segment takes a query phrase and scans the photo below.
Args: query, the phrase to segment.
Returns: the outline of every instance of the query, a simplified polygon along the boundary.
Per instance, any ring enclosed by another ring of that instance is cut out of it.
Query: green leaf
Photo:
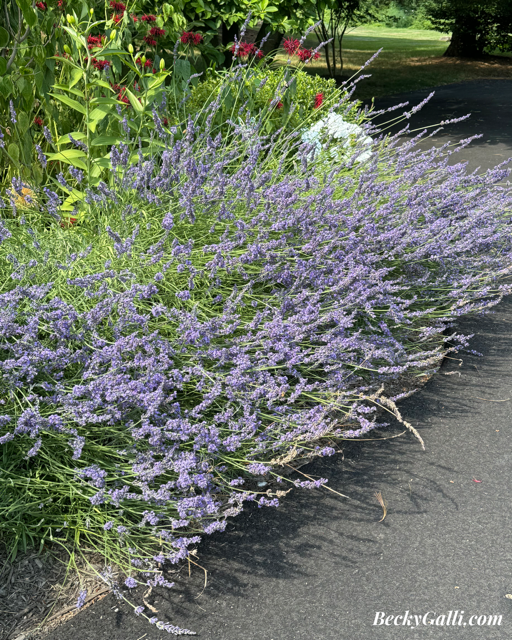
[[[53,86],[55,81],[55,75],[53,71],[48,68],[46,68],[44,72],[43,80],[42,85],[42,92],[46,99]]]
[[[107,49],[100,54],[103,56],[114,56],[112,55],[121,56],[126,56],[131,55],[126,51],[121,49],[117,49],[109,50]]]
[[[148,91],[154,90],[155,89],[159,87],[164,83],[166,78],[169,74],[158,74],[157,77],[148,84]]]
[[[87,50],[87,43],[84,37],[80,35],[77,34],[76,31],[67,26],[63,25],[62,27],[68,34],[77,45],[82,47]]]
[[[17,162],[19,161],[19,150],[18,146],[14,143],[10,143],[7,150],[10,156]]]
[[[78,158],[83,158],[87,157],[85,153],[78,149],[68,149],[63,151],[57,152],[58,153],[47,154],[47,159],[57,160],[66,159],[66,160]]]
[[[127,66],[130,70],[134,72],[135,74],[140,75],[140,71],[134,66],[129,62],[127,60],[123,60],[122,63],[123,65]]]
[[[114,145],[122,141],[120,137],[114,136],[110,136],[105,135],[101,136],[98,136],[92,140],[91,145],[92,146]]]
[[[47,154],[47,159],[50,160],[60,161],[74,166],[87,171],[87,165],[81,159],[87,157],[85,153],[77,149],[68,149],[63,151],[55,153]]]
[[[8,31],[4,28],[0,26],[0,48],[2,48],[6,47],[9,42],[9,35]]]
[[[119,103],[118,102],[114,97],[109,97],[103,98],[95,98],[91,99],[90,103],[91,107],[94,107],[98,105],[110,105],[114,106]]]
[[[139,101],[137,97],[128,89],[126,88],[125,92],[131,104],[135,111],[139,112],[137,113],[142,113],[144,110],[142,105]]]
[[[186,81],[190,78],[191,72],[191,66],[189,60],[177,59],[175,66],[175,71],[178,77],[179,77]]]
[[[19,86],[19,82],[18,85],[19,87],[22,95],[24,99],[28,101],[32,97],[33,91],[33,85],[31,81],[30,83],[26,81],[25,80],[23,86]]]
[[[102,87],[111,90],[109,91],[113,91],[111,85],[110,85],[106,82],[95,78],[94,82],[92,82],[88,84],[88,88],[93,88],[97,86],[101,86]]]
[[[101,167],[97,164],[95,164],[92,168],[90,172],[90,176],[94,178],[101,176],[102,171]],[[110,168],[110,166],[109,166],[105,168]]]
[[[87,135],[81,132],[71,132],[71,136],[76,140],[80,141],[86,139]],[[59,145],[67,143],[71,143],[71,142],[69,138],[69,134],[65,133],[67,134],[62,135],[57,141],[56,144]]]
[[[36,26],[38,20],[36,12],[32,9],[31,4],[29,0],[16,0],[17,4],[21,10],[24,18],[28,25],[28,26],[32,28]]]
[[[4,57],[0,57],[0,76],[2,76],[6,73],[7,69],[7,63],[5,58]]]
[[[111,163],[109,158],[105,158],[99,158],[94,160],[95,165],[96,165],[103,168],[110,169],[111,169]]]
[[[37,185],[41,184],[43,180],[43,173],[41,167],[37,164],[33,164],[32,166],[32,170],[35,181]]]
[[[72,70],[70,82],[69,85],[69,89],[71,89],[80,81],[84,74],[83,70],[81,69],[76,69],[76,68]]]
[[[37,70],[36,70],[34,75],[35,83],[37,90],[41,92],[42,90],[43,81],[44,77],[44,74]]]
[[[54,87],[60,90],[67,91],[83,99],[85,98],[85,96],[83,92],[77,89],[71,88],[68,85],[64,84],[55,84]],[[82,71],[81,68],[80,71]]]
[[[2,96],[5,97],[12,95],[13,91],[13,86],[12,82],[8,76],[4,76],[1,80],[0,89]]]
[[[96,130],[97,124],[103,120],[107,114],[111,111],[110,105],[101,105],[94,109],[89,115],[89,120],[88,124],[90,131],[95,132]]]
[[[81,67],[77,65],[71,60],[62,56],[52,56],[46,60],[47,65],[49,61],[56,61],[60,62],[65,63],[77,69],[81,69]]]
[[[61,206],[60,209],[64,211],[71,211],[74,209],[74,205],[77,201],[81,201],[85,199],[85,193],[81,192],[74,188],[72,192],[66,199]]]
[[[64,104],[84,115],[86,115],[86,111],[85,107],[78,102],[72,99],[67,96],[58,94],[50,94],[50,95]]]
[[[22,111],[18,113],[18,125],[20,129],[22,134],[25,134],[28,129],[30,125],[30,123],[29,119],[27,115],[24,111]]]

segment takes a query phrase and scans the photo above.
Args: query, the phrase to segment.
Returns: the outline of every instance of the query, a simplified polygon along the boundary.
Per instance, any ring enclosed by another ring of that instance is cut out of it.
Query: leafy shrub
[[[123,144],[112,154],[114,186],[101,183],[85,190],[90,215],[79,223],[60,226],[56,192],[23,192],[28,186],[14,179],[0,234],[0,268],[2,272],[0,362],[2,385],[0,504],[0,534],[14,546],[51,540],[97,548],[127,573],[126,586],[167,584],[157,563],[180,561],[201,535],[224,530],[227,518],[240,512],[245,501],[276,507],[287,486],[320,487],[326,480],[292,481],[281,474],[284,460],[334,453],[335,440],[358,437],[383,424],[377,406],[400,418],[393,400],[382,396],[380,385],[406,372],[429,372],[442,354],[468,345],[466,336],[442,333],[460,315],[488,309],[512,288],[499,280],[512,269],[511,193],[497,184],[509,173],[501,166],[481,176],[466,173],[465,166],[446,167],[453,149],[417,150],[419,138],[398,147],[398,138],[374,142],[369,160],[356,162],[369,146],[357,140],[350,156],[330,167],[311,158],[312,147],[293,136],[262,137],[258,123],[241,127],[233,122],[230,137],[212,136],[191,121],[179,140],[164,132],[161,155],[132,164]],[[263,477],[278,482],[263,492],[255,482]],[[103,577],[120,597],[126,597],[107,572]],[[347,101],[338,111],[350,113],[354,106]],[[158,623],[173,634],[180,630]]]
[[[431,29],[433,26],[427,15],[425,3],[419,2],[409,2],[405,5],[401,2],[393,1],[388,5],[377,11],[376,20],[376,24],[380,24],[387,27],[396,28]]]
[[[221,124],[232,118],[236,119],[241,109],[247,109],[254,118],[261,119],[262,114],[266,114],[264,128],[264,132],[270,134],[283,127],[288,131],[297,129],[320,118],[324,110],[319,110],[320,105],[332,106],[341,100],[342,91],[336,87],[335,80],[307,73],[303,70],[292,70],[285,68],[270,69],[255,67],[247,72],[238,83],[227,83],[225,74],[212,71],[206,79],[192,88],[190,97],[186,104],[187,112],[193,115],[198,113],[221,96],[220,107],[216,112],[216,123]]]

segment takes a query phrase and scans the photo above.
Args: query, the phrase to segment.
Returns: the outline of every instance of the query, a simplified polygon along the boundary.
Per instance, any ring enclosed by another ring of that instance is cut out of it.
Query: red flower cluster
[[[283,47],[287,53],[291,56],[295,54],[300,48],[300,41],[296,39],[286,39],[283,44]]]
[[[316,109],[320,107],[322,105],[324,96],[321,92],[315,95],[314,109],[315,108]]]
[[[146,22],[155,22],[157,18],[156,17],[155,15],[149,14],[145,14],[140,17],[141,21]]]
[[[321,57],[319,52],[313,52],[313,50],[305,49],[301,49],[297,51],[297,55],[299,58],[301,62],[305,62],[311,59],[315,60]]]
[[[192,44],[197,45],[203,42],[203,37],[200,33],[187,32],[183,32],[181,36],[180,40],[182,44]]]
[[[66,0],[58,0],[57,4],[58,8],[59,8],[63,11],[65,10],[66,6]]]
[[[40,117],[36,116],[34,119],[34,124],[40,127],[44,124],[42,119]]]
[[[110,62],[105,60],[99,60],[93,59],[93,65],[96,69],[101,71],[106,69],[110,67]]]
[[[232,46],[230,51],[237,57],[243,58],[252,55],[258,58],[263,58],[263,52],[253,43],[248,43],[243,41],[238,44],[238,50],[236,44]]]
[[[110,6],[114,11],[119,12],[124,12],[126,9],[126,5],[123,3],[116,0],[110,0]]]
[[[138,17],[134,15],[131,16],[133,20],[135,23],[138,22]]]
[[[162,29],[158,27],[152,27],[149,32],[149,35],[154,37],[159,38],[165,35],[165,30]]]
[[[110,67],[110,62],[105,60],[97,60],[94,56],[91,60],[94,68],[101,71],[105,70],[105,69]],[[87,63],[89,58],[85,58],[85,62]]]
[[[105,36],[95,36],[89,35],[87,40],[88,44],[88,49],[90,50],[97,47],[101,47],[102,46],[102,42],[105,40]]]
[[[128,97],[126,95],[126,87],[123,87],[117,84],[112,84],[112,89],[118,93],[117,97],[117,101],[118,100],[128,105],[130,104]]]
[[[146,35],[143,39],[149,46],[155,46],[157,45],[157,41],[152,37],[150,35]]]
[[[149,59],[146,59],[144,66],[146,68],[152,67],[153,65],[153,61]],[[136,64],[140,66],[142,65],[142,61],[141,58],[137,58],[136,60]]]
[[[122,19],[123,15],[121,14],[113,14],[112,17],[112,19],[117,26]]]
[[[44,2],[39,2],[34,5],[42,11],[46,11],[47,7],[46,3]]]
[[[320,54],[312,50],[300,48],[300,41],[296,39],[286,39],[283,44],[283,47],[287,53],[291,56],[296,55],[299,57],[300,61],[305,62],[311,59],[315,60],[320,58]]]

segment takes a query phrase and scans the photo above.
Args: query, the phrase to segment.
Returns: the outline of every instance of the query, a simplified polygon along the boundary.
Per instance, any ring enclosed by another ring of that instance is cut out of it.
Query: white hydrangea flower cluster
[[[331,138],[342,141],[341,147],[349,151],[354,148],[356,141],[365,145],[371,146],[373,141],[371,137],[364,133],[364,129],[360,126],[356,124],[347,122],[341,115],[331,112],[327,117],[319,121],[303,132],[301,137],[302,141],[315,145],[315,156],[319,154],[323,148],[321,139]],[[329,150],[329,159],[339,159],[340,155],[340,149],[331,146]],[[371,149],[360,154],[357,159],[357,162],[362,162],[370,158],[372,154]]]

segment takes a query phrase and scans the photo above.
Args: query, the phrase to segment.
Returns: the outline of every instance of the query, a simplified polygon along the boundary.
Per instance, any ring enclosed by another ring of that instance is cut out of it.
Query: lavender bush
[[[243,126],[233,122],[229,141],[190,121],[183,136],[161,130],[162,155],[130,165],[127,146],[112,149],[113,184],[86,189],[87,216],[78,225],[62,227],[58,219],[59,196],[48,189],[26,204],[26,185],[14,179],[0,230],[0,268],[4,284],[0,297],[0,369],[2,384],[0,426],[0,536],[15,547],[49,541],[92,547],[103,553],[107,564],[123,567],[127,589],[140,584],[169,586],[160,570],[161,563],[181,561],[202,535],[224,530],[227,518],[238,514],[247,500],[274,507],[290,486],[319,487],[327,481],[293,481],[282,474],[283,463],[298,457],[333,455],[336,440],[358,437],[383,424],[379,407],[401,419],[393,398],[387,398],[381,388],[399,375],[430,372],[442,354],[468,346],[468,336],[442,333],[461,315],[487,310],[512,288],[502,280],[512,270],[511,195],[503,181],[509,171],[502,165],[481,175],[467,173],[464,164],[448,166],[450,156],[470,142],[420,151],[421,134],[401,146],[401,136],[383,138],[368,122],[362,129],[373,138],[369,157],[367,138],[355,140],[350,155],[328,165],[316,159],[315,146],[295,135],[267,137],[248,118]],[[257,480],[275,479],[283,489],[259,490]],[[102,575],[119,597],[127,597],[107,571]],[[148,617],[171,634],[190,633]],[[337,110],[341,116],[354,107],[347,99]],[[326,137],[322,141],[327,147],[337,141]]]

